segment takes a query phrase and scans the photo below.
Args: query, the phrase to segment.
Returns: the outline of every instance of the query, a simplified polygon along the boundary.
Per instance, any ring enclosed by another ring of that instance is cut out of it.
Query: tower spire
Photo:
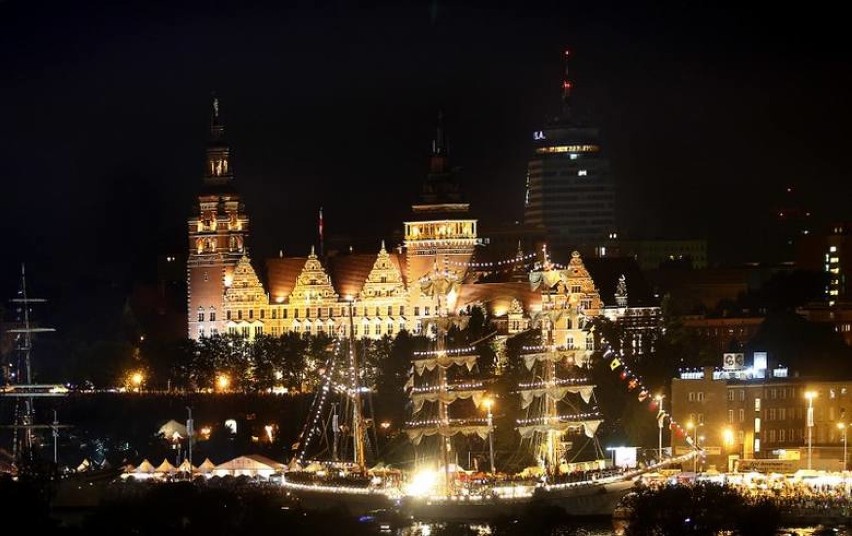
[[[224,125],[221,119],[220,110],[220,101],[214,92],[211,102],[210,134],[207,149],[207,163],[205,177],[205,184],[219,186],[227,184],[234,178],[230,164],[230,149],[224,138]]]
[[[448,170],[448,163],[447,146],[443,122],[443,113],[440,109],[437,116],[435,136],[432,141],[432,151],[430,163],[430,173],[446,173]]]
[[[571,108],[570,98],[573,85],[570,79],[569,72],[569,62],[571,55],[571,50],[566,48],[563,55],[564,71],[562,82],[562,120],[566,121],[570,118]]]
[[[210,142],[222,142],[224,135],[224,127],[220,118],[219,103],[219,99],[214,92],[212,98],[211,126],[210,137]]]

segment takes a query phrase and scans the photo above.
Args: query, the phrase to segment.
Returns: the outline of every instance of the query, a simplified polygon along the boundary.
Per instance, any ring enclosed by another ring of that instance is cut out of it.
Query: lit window
[[[579,170],[578,172],[578,176],[587,176],[587,170]]]
[[[576,160],[578,158],[578,154],[574,153],[571,153],[569,156],[571,160]]]

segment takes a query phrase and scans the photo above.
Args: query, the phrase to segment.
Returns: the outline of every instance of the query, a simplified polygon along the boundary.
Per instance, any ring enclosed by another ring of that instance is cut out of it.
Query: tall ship
[[[683,460],[670,459],[637,469],[615,469],[598,444],[597,433],[604,420],[596,402],[595,387],[589,376],[594,345],[592,320],[603,306],[593,281],[576,251],[565,267],[550,261],[546,251],[527,276],[530,289],[541,294],[541,306],[525,335],[536,343],[524,346],[507,373],[489,377],[482,374],[476,342],[461,346],[452,343],[469,319],[453,306],[461,281],[461,273],[435,261],[432,271],[420,279],[420,291],[433,301],[435,314],[424,326],[429,349],[414,351],[405,388],[411,413],[404,431],[414,450],[413,460],[404,470],[388,471],[378,460],[368,465],[365,447],[367,438],[362,395],[370,390],[362,382],[353,340],[342,346],[349,349],[348,359],[327,367],[326,382],[318,391],[314,410],[300,442],[320,436],[325,421],[334,432],[334,440],[325,440],[333,461],[317,462],[299,456],[293,470],[283,475],[284,487],[308,507],[340,506],[358,514],[385,508],[422,521],[474,521],[521,514],[533,504],[559,508],[565,515],[579,517],[610,517],[623,496],[633,488],[637,476]],[[499,382],[510,382],[507,389],[519,409],[515,422],[497,424],[514,428],[521,450],[514,456],[530,461],[522,471],[502,471],[495,466],[493,444],[495,422],[490,408]],[[488,444],[490,463],[474,466],[464,452],[467,435]],[[346,412],[323,418],[319,407],[334,394],[348,400]]]
[[[609,465],[597,440],[597,432],[604,419],[596,404],[593,384],[589,378],[589,366],[594,347],[590,320],[601,306],[600,297],[578,253],[574,252],[568,265],[560,267],[550,261],[545,250],[544,257],[528,275],[531,289],[541,293],[541,308],[531,328],[538,344],[525,346],[514,366],[515,374],[507,374],[505,379],[517,382],[509,388],[517,399],[521,415],[514,424],[527,458],[534,463],[516,475],[500,473],[493,466],[493,443],[489,442],[492,460],[487,474],[475,480],[454,478],[446,454],[451,451],[449,439],[459,433],[475,434],[492,439],[493,423],[490,409],[485,423],[452,419],[448,406],[461,399],[489,400],[484,384],[468,380],[460,387],[447,380],[453,366],[472,370],[477,362],[473,349],[457,351],[441,347],[439,330],[437,350],[425,357],[415,356],[413,369],[415,377],[421,369],[434,368],[434,381],[421,388],[415,382],[410,389],[415,411],[422,406],[416,401],[426,393],[437,408],[419,423],[428,423],[428,432],[442,438],[442,470],[430,480],[415,472],[414,481],[404,494],[405,511],[416,518],[438,520],[473,520],[520,514],[532,504],[556,506],[569,516],[590,517],[609,516],[626,493],[630,491],[639,472],[615,470]],[[408,434],[415,440],[428,433],[418,428]],[[442,290],[453,291],[448,284]]]

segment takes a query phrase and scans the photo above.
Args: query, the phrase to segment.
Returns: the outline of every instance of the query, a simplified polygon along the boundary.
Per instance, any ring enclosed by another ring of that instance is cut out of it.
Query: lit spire
[[[430,165],[430,169],[431,173],[444,173],[448,171],[447,158],[447,146],[443,123],[443,112],[439,110],[437,118],[435,136],[432,141],[432,151]]]
[[[218,98],[213,92],[212,99],[211,126],[211,141],[217,142],[221,141],[224,135],[224,127],[220,118],[220,107]]]
[[[573,85],[569,76],[569,65],[568,65],[571,54],[570,49],[565,49],[563,57],[564,65],[564,73],[562,81],[562,119],[567,120],[570,116],[570,98]]]

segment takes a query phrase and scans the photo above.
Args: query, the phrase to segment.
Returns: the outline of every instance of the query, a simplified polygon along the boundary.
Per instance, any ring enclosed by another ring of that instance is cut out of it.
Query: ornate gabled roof
[[[562,271],[563,275],[562,277],[563,281],[566,285],[580,285],[582,293],[597,293],[595,284],[584,264],[579,252],[574,251],[567,267]]]
[[[248,257],[243,255],[238,262],[234,269],[232,283],[226,290],[224,299],[226,305],[263,305],[268,303],[268,299],[261,283],[254,270]]]
[[[392,261],[391,257],[386,250],[384,241],[382,241],[381,248],[365,283],[359,294],[359,298],[363,299],[379,297],[404,297],[406,294],[406,290],[401,273],[397,265]]]
[[[338,301],[338,295],[333,286],[329,277],[315,253],[313,246],[311,252],[304,265],[301,272],[297,278],[296,283],[290,295],[290,301],[296,300],[310,303],[321,303],[334,302]]]

